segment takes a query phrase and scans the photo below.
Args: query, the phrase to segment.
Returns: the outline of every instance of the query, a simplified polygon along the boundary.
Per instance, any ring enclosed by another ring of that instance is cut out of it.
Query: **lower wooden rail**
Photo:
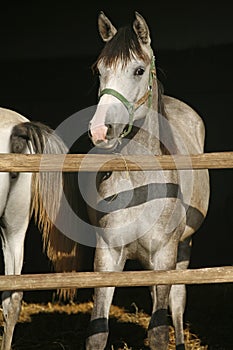
[[[226,283],[233,282],[233,266],[227,266],[223,267],[217,267],[196,269],[180,270],[158,271],[134,271],[112,272],[85,272],[63,273],[36,274],[24,275],[20,275],[0,276],[0,290],[3,291],[26,290],[44,290],[66,288],[83,288],[104,287],[117,286],[115,287],[138,286],[149,286],[161,284],[199,284],[222,283]]]

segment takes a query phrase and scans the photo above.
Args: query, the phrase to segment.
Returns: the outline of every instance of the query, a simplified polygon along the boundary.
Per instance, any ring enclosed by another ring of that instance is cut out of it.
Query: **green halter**
[[[155,69],[155,59],[152,51],[152,53],[149,78],[148,89],[144,95],[136,102],[131,102],[127,100],[124,96],[115,90],[110,88],[106,88],[104,89],[100,92],[99,97],[100,98],[105,94],[111,95],[115,97],[120,101],[121,101],[127,110],[129,114],[129,121],[127,130],[123,131],[121,135],[119,136],[122,138],[128,135],[131,131],[133,126],[134,114],[136,110],[148,100],[148,107],[151,108],[152,100],[152,93],[153,79],[155,75],[156,70]]]

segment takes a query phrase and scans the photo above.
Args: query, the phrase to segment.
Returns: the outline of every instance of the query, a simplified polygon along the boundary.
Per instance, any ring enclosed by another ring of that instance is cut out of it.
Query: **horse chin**
[[[100,148],[106,150],[114,150],[117,146],[119,143],[119,139],[115,138],[113,139],[105,141],[107,142],[103,141],[95,143],[94,144],[95,147]]]

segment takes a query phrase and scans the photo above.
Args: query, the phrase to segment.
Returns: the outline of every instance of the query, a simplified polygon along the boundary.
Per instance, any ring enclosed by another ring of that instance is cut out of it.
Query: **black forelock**
[[[135,32],[131,26],[120,27],[115,36],[108,42],[105,45],[97,60],[93,65],[93,70],[95,71],[97,67],[98,62],[102,61],[106,66],[111,66],[116,64],[120,60],[122,61],[123,67],[135,56],[143,60],[149,60],[148,55],[144,52]]]

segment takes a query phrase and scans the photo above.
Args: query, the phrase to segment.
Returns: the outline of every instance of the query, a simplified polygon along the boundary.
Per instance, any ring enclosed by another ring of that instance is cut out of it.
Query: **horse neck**
[[[162,153],[160,146],[159,131],[160,127],[159,126],[158,103],[157,83],[155,83],[152,92],[152,100],[151,106],[145,107],[145,115],[143,124],[140,127],[138,131],[128,144],[124,147],[123,154],[154,154],[158,155]],[[139,124],[140,120],[135,122],[136,127]]]

